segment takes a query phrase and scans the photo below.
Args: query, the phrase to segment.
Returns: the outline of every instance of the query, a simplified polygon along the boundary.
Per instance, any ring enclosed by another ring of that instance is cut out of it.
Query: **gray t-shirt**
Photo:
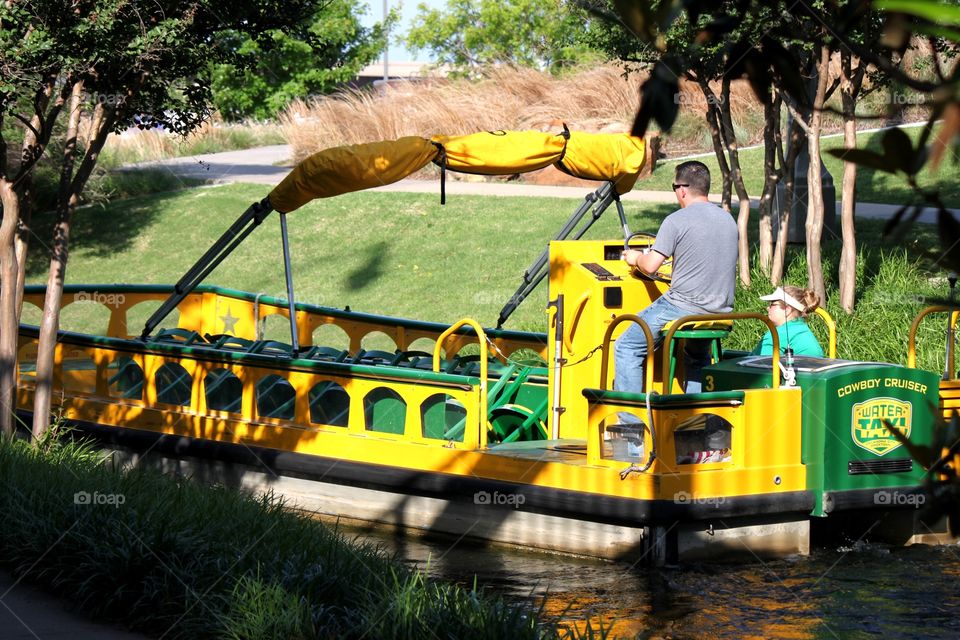
[[[738,246],[738,228],[732,216],[717,205],[706,202],[696,202],[669,215],[661,225],[652,249],[668,257],[673,256],[672,280],[670,287],[663,297],[679,308],[692,313],[728,313],[733,307]]]

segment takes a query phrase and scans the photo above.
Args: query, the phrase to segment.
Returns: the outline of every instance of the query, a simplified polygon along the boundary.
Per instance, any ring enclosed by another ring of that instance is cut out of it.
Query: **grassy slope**
[[[470,315],[486,325],[493,325],[503,302],[515,292],[523,272],[580,202],[572,199],[479,197],[454,196],[441,208],[438,195],[366,192],[313,202],[289,216],[297,299],[305,302],[448,323]],[[263,197],[267,191],[258,185],[230,185],[136,198],[82,211],[77,218],[67,279],[68,283],[173,283],[250,203]],[[919,225],[897,246],[880,243],[881,223],[863,220],[858,223],[861,248],[859,284],[861,298],[854,316],[849,317],[837,308],[834,294],[827,307],[840,323],[840,356],[865,360],[905,361],[908,324],[926,298],[946,293],[936,258],[936,229]],[[278,217],[272,216],[207,279],[209,283],[283,296],[284,281]],[[546,287],[541,287],[512,317],[507,327],[545,331]],[[633,230],[654,231],[673,207],[624,203]],[[942,330],[928,323],[921,335],[921,362],[936,370],[937,352],[942,350]],[[770,288],[756,272],[754,291],[738,289],[737,310],[762,310],[756,296]],[[611,210],[593,227],[587,238],[618,237],[617,217]],[[834,292],[839,246],[827,241],[825,253],[828,292]],[[727,346],[750,348],[760,336],[758,328],[742,325]],[[806,282],[806,270],[802,252],[793,249],[787,282]],[[31,264],[28,282],[44,282],[45,265],[38,261]],[[78,319],[65,314],[63,326],[70,329]]]
[[[858,200],[862,202],[900,204],[910,202],[914,195],[903,178],[861,167],[857,177]],[[920,174],[920,184],[927,187],[939,182],[946,205],[952,207],[960,207],[960,164],[950,155],[935,174],[928,166]],[[760,197],[763,184],[763,148],[755,148],[740,152],[740,160],[748,193],[753,197]],[[842,136],[823,139],[823,157],[827,169],[833,177],[838,201],[840,197],[843,162],[825,152],[830,149],[843,148]],[[637,189],[670,191],[676,161],[661,163],[652,177],[638,184]],[[882,153],[881,133],[859,135],[857,147]],[[715,157],[700,158],[711,170],[714,176],[719,176],[719,170]],[[920,133],[921,127],[903,129],[915,143]],[[714,184],[714,192],[718,192],[720,184]]]

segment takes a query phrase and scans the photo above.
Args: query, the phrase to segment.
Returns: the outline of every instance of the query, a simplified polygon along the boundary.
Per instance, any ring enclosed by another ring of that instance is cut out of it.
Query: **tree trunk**
[[[740,281],[747,287],[751,285],[750,262],[750,248],[748,235],[750,214],[750,198],[743,181],[742,171],[739,164],[738,145],[735,136],[730,107],[730,76],[724,76],[722,80],[720,111],[725,141],[730,164],[730,178],[739,198],[739,210],[737,219],[738,233],[738,260]]]
[[[808,201],[806,227],[808,285],[817,295],[823,305],[826,301],[826,296],[822,265],[821,242],[824,217],[824,206],[821,170],[822,162],[820,155],[820,134],[822,119],[822,111],[824,104],[829,72],[830,50],[825,46],[821,46],[820,61],[818,65],[818,83],[809,125],[808,140],[809,161],[808,174]],[[828,206],[835,206],[832,202]]]
[[[785,198],[784,196],[783,210],[779,212],[780,220],[780,226],[774,253],[773,265],[771,271],[771,284],[777,286],[782,282],[786,266],[786,252],[788,244],[788,233],[795,192],[795,172],[796,160],[802,145],[806,143],[804,139],[804,134],[801,125],[794,120],[788,133],[789,145],[789,150],[782,164]]]
[[[41,437],[49,427],[54,367],[54,358],[59,326],[59,316],[68,255],[68,246],[71,218],[79,198],[72,188],[76,155],[77,138],[81,112],[81,97],[83,89],[83,81],[74,83],[69,102],[68,121],[63,152],[57,206],[57,220],[54,230],[51,259],[40,329],[36,375],[36,386],[32,430],[35,439]]]
[[[7,179],[6,175],[0,175],[0,203],[3,215],[0,221],[0,432],[12,436],[14,429],[15,394],[18,332],[18,319],[16,315],[16,284],[18,280],[18,269],[15,251],[15,239],[19,217],[19,199],[12,182]]]
[[[707,81],[697,78],[697,82],[707,103],[707,110],[705,117],[710,129],[712,144],[721,174],[721,205],[725,210],[730,211],[731,205],[730,170],[727,160],[724,143],[721,132],[721,120],[720,111],[717,106],[719,102],[719,98],[714,92]]]
[[[15,304],[17,321],[21,319],[26,270],[26,263],[29,244],[30,224],[32,215],[33,191],[32,173],[22,178],[21,205],[20,213],[15,240],[15,253],[18,269],[18,279],[16,285],[16,300]]]
[[[855,231],[855,213],[857,164],[845,161],[842,181],[841,212],[842,249],[839,267],[839,280],[840,302],[843,309],[849,314],[853,313],[856,297],[856,267],[857,251]],[[856,149],[857,135],[855,108],[860,87],[862,83],[865,66],[859,63],[856,73],[852,72],[851,60],[852,56],[849,52],[844,50],[841,54],[842,83],[841,90],[844,131],[844,148],[849,149]]]
[[[777,158],[776,147],[780,122],[779,112],[781,107],[781,101],[778,95],[776,99],[768,99],[764,105],[764,185],[760,200],[759,213],[759,257],[761,269],[768,278],[771,274],[774,247],[773,236],[772,211],[777,192],[780,176],[776,169],[776,162]]]

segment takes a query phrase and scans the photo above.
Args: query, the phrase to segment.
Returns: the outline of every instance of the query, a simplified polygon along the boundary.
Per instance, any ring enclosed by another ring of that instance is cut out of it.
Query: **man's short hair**
[[[684,184],[688,185],[688,191],[695,195],[701,196],[705,196],[709,195],[711,177],[710,172],[707,166],[701,162],[697,161],[688,161],[680,164],[676,167],[675,174],[677,184]]]

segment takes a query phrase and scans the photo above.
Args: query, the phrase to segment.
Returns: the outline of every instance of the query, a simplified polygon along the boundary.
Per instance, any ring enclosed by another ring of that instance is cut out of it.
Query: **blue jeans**
[[[643,364],[647,351],[647,344],[643,330],[636,323],[631,323],[623,334],[616,340],[614,348],[615,362],[614,390],[640,393],[644,391]],[[700,370],[709,363],[711,340],[686,340],[684,352],[686,379],[685,392],[690,393],[697,393],[701,391]],[[653,335],[654,341],[653,349],[658,349],[663,343],[662,329],[668,322],[693,313],[678,308],[665,299],[660,297],[637,315],[647,323]]]

